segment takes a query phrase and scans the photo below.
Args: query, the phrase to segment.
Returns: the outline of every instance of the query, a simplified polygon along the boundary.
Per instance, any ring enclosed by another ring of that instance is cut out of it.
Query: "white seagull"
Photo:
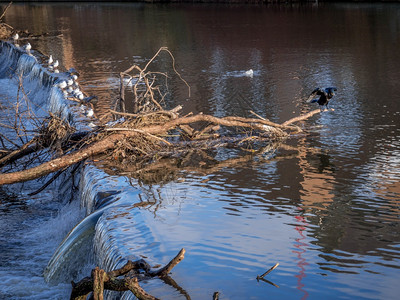
[[[94,114],[94,113],[93,109],[89,108],[86,113],[87,118],[88,117],[92,117]]]
[[[18,43],[17,42],[19,38],[19,34],[18,33],[14,33],[16,34],[12,36],[12,38],[14,42],[14,43]]]
[[[28,42],[25,46],[25,50],[26,50],[29,55],[30,53],[30,51],[32,48],[31,44]]]
[[[80,93],[82,92],[78,89],[80,88],[76,88],[73,92],[74,95],[76,96]]]
[[[52,55],[50,55],[48,60],[48,64],[49,66],[52,65],[53,61],[53,59]]]
[[[58,84],[59,88],[64,89],[68,86],[67,85],[66,81],[62,80],[64,81],[62,81]]]
[[[80,99],[78,100],[83,100],[84,99],[84,95],[83,94],[80,90],[79,92],[74,93],[75,98]]]

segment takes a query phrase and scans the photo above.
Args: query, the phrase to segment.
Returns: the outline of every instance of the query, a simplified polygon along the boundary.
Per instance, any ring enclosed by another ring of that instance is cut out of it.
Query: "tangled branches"
[[[57,151],[62,152],[63,145],[67,145],[72,134],[76,132],[76,128],[69,123],[57,116],[52,113],[49,113],[49,117],[46,118],[43,123],[39,130],[39,142],[42,146],[50,148]]]
[[[167,73],[149,71],[150,64],[159,56],[161,52],[166,52],[172,58],[172,69],[186,85],[189,90],[189,98],[190,96],[190,87],[186,81],[184,80],[176,69],[174,56],[172,54],[166,47],[161,47],[153,57],[146,64],[143,69],[136,65],[132,66],[126,70],[120,73],[120,92],[119,101],[115,101],[114,110],[116,109],[119,102],[119,108],[121,112],[126,112],[126,107],[125,92],[127,87],[131,87],[134,96],[133,103],[133,113],[143,112],[141,113],[157,110],[163,110],[163,106],[159,103],[163,103],[166,94],[161,91],[160,87],[156,84],[159,76],[164,77],[166,81],[168,77]]]
[[[91,277],[86,277],[77,283],[72,282],[72,290],[70,299],[75,300],[86,299],[89,293],[93,292],[93,299],[98,300],[103,299],[103,293],[105,289],[116,291],[126,291],[130,290],[138,299],[145,300],[153,300],[158,299],[143,290],[137,281],[148,278],[158,277],[168,284],[170,284],[180,290],[182,290],[168,274],[177,264],[183,260],[185,252],[185,249],[182,248],[178,254],[165,266],[157,270],[153,271],[150,266],[145,260],[141,259],[133,262],[129,260],[122,268],[107,272],[97,267],[92,271]],[[117,277],[125,276],[121,279]]]
[[[77,132],[74,127],[52,114],[47,118],[34,137],[15,149],[0,157],[0,164],[5,165],[9,160],[9,156],[20,157],[38,149],[47,148],[58,153],[52,159],[35,167],[17,172],[0,174],[0,185],[22,181],[31,180],[66,168],[85,159],[100,155],[106,161],[123,161],[129,160],[129,164],[137,164],[144,168],[148,163],[153,163],[162,158],[179,156],[181,154],[188,153],[188,149],[213,149],[226,146],[239,148],[245,145],[256,148],[285,139],[292,134],[301,132],[300,128],[293,123],[309,118],[321,110],[314,110],[305,115],[291,119],[281,124],[272,122],[252,112],[255,118],[248,118],[229,116],[221,118],[201,113],[195,115],[191,113],[181,116],[182,105],[166,111],[163,105],[166,95],[157,84],[159,77],[168,78],[166,73],[150,71],[149,67],[156,57],[162,53],[167,53],[172,60],[172,69],[188,88],[190,95],[190,87],[176,70],[174,57],[168,49],[164,47],[159,49],[153,58],[142,68],[134,65],[120,74],[120,90],[119,97],[107,114],[100,117],[97,121],[97,125],[91,132]],[[125,93],[128,86],[133,92],[133,112],[127,112]],[[23,152],[30,148],[30,152]]]

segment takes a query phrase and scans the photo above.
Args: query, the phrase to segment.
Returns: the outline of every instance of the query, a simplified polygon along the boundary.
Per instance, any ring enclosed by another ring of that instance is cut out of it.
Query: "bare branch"
[[[2,20],[10,6],[11,6],[13,2],[12,1],[10,2],[9,3],[4,10],[0,17],[0,22]]]

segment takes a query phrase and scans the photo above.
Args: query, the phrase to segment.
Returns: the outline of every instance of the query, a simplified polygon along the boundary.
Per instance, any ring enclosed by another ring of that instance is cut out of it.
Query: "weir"
[[[44,270],[43,274],[46,281],[52,285],[69,283],[71,279],[76,280],[88,275],[91,267],[98,266],[107,270],[119,267],[126,263],[127,259],[137,259],[131,249],[124,247],[123,239],[128,237],[120,239],[121,235],[116,234],[118,225],[113,219],[113,214],[118,214],[126,210],[132,217],[140,219],[140,212],[135,208],[142,205],[139,197],[140,191],[122,176],[110,176],[103,171],[91,164],[85,164],[80,170],[80,176],[70,176],[71,167],[51,187],[57,191],[64,205],[69,205],[68,201],[75,197],[79,199],[81,208],[85,210],[84,217],[67,235],[55,251]],[[29,100],[21,102],[25,109],[31,109],[37,118],[47,117],[49,112],[54,113],[75,126],[79,130],[86,130],[89,122],[75,112],[80,111],[69,102],[64,96],[62,91],[57,84],[67,77],[69,73],[53,73],[41,64],[38,58],[29,54],[10,43],[1,41],[0,46],[0,80],[10,80],[10,85],[14,86],[16,94],[21,89]],[[146,244],[151,238],[151,231],[142,223],[135,231],[142,231],[136,235],[146,234]],[[79,187],[78,197],[74,196],[72,189],[74,185]],[[8,106],[13,107],[12,102]]]
[[[61,74],[51,73],[39,63],[37,58],[33,55],[29,55],[24,51],[7,42],[1,41],[0,66],[0,78],[7,78],[11,77],[17,84],[21,83],[25,91],[29,93],[29,98],[33,105],[30,107],[37,117],[45,116],[50,112],[57,114],[64,119],[70,122],[74,121],[71,111],[61,91],[57,86],[66,74]]]

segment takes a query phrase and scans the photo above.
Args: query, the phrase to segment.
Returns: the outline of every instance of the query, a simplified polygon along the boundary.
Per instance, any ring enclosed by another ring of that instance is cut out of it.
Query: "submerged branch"
[[[185,252],[186,252],[184,248],[182,248],[178,254],[165,266],[157,271],[149,273],[152,275],[150,276],[158,276],[162,277],[168,275],[172,269],[184,259]]]
[[[170,261],[166,266],[157,271],[151,271],[148,263],[142,259],[133,262],[129,260],[122,268],[107,272],[97,267],[93,271],[92,269],[91,277],[86,277],[77,283],[72,282],[71,300],[85,299],[90,292],[93,292],[93,299],[103,299],[103,294],[104,290],[122,291],[126,291],[130,290],[138,299],[147,300],[155,300],[156,298],[148,293],[139,286],[138,272],[142,271],[140,278],[159,277],[165,277],[184,257],[185,249],[181,249],[177,256]],[[171,279],[176,286],[177,290],[181,291],[183,289]],[[117,278],[117,277],[125,276],[122,278]]]
[[[5,9],[3,11],[0,17],[0,21],[2,21],[2,20],[10,6],[12,5],[12,1],[10,2],[9,2]]]
[[[279,266],[279,263],[277,263],[273,266],[260,276],[257,276],[257,280],[260,279],[262,279],[263,278]]]

